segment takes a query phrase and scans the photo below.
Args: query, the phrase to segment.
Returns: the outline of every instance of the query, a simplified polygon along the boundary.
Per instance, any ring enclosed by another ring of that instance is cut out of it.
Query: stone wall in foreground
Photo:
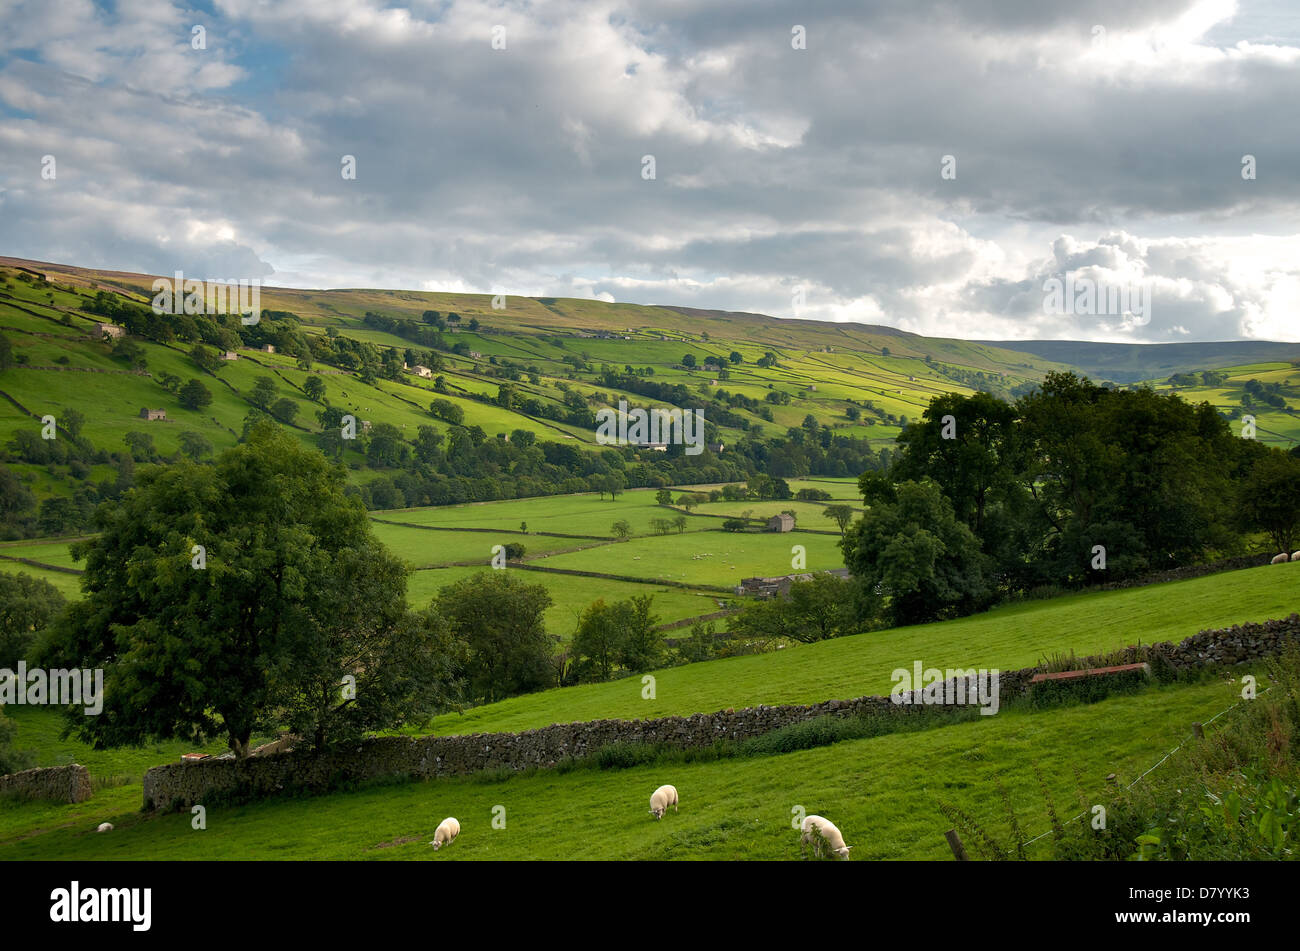
[[[587,756],[606,746],[624,743],[662,744],[684,748],[712,746],[715,741],[741,741],[796,723],[827,715],[844,716],[873,713],[891,716],[917,716],[926,706],[894,703],[888,697],[868,696],[806,705],[769,706],[642,720],[604,720],[554,725],[518,733],[369,738],[354,748],[319,754],[300,751],[243,760],[210,760],[153,767],[144,776],[144,808],[167,811],[207,801],[239,801],[282,793],[320,793],[343,784],[383,778],[435,778],[503,768],[511,770],[552,766],[564,759]],[[1190,669],[1210,664],[1235,664],[1279,653],[1287,643],[1300,643],[1300,614],[1288,618],[1201,632],[1180,642],[1131,647],[1105,662],[1137,663],[1159,653],[1174,669]],[[1001,702],[1025,693],[1031,679],[1042,667],[999,672]],[[1080,665],[1097,666],[1085,657]]]
[[[0,777],[0,794],[29,799],[41,799],[72,803],[83,802],[92,796],[92,787],[88,771],[84,766],[73,764],[62,766],[30,769]]]

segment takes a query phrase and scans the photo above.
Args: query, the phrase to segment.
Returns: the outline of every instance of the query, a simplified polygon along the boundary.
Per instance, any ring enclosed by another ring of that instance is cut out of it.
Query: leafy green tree
[[[0,535],[7,539],[24,537],[30,525],[32,513],[36,506],[35,497],[8,467],[0,465]]]
[[[437,399],[431,402],[429,411],[435,418],[443,420],[453,425],[458,426],[462,424],[464,419],[464,411],[460,406],[448,400]]]
[[[670,489],[666,488],[662,488],[657,491],[655,498],[658,505],[669,505],[672,501],[672,494]]]
[[[117,338],[112,346],[112,354],[113,358],[124,361],[134,370],[143,370],[148,368],[147,355],[143,347],[135,341],[124,336]]]
[[[390,468],[402,466],[411,456],[411,448],[403,441],[400,430],[391,423],[378,423],[372,427],[366,447],[367,463],[374,468]]]
[[[288,424],[293,423],[298,412],[298,407],[295,401],[287,397],[283,397],[275,401],[269,408],[270,415],[281,422]]]
[[[687,662],[696,662],[711,659],[716,654],[716,631],[714,623],[711,621],[706,623],[697,622],[692,625],[689,636],[678,643],[677,648],[678,655]]]
[[[1021,468],[1017,440],[1017,414],[1013,406],[985,392],[977,392],[968,397],[950,393],[933,398],[919,421],[907,427],[898,437],[900,450],[891,473],[895,481],[933,479],[952,503],[957,515],[979,536],[983,534],[986,510],[991,502],[1010,490]]]
[[[216,351],[200,344],[196,344],[190,351],[189,355],[194,364],[206,372],[215,373],[223,366],[224,362],[222,355]]]
[[[485,571],[441,588],[435,601],[435,608],[447,619],[456,638],[467,643],[468,655],[464,668],[470,699],[491,702],[515,695],[541,689],[554,681],[553,644],[545,629],[543,615],[552,602],[544,585],[530,585],[516,579],[513,572],[508,569]]]
[[[19,660],[27,659],[32,642],[62,611],[66,602],[59,590],[43,579],[36,578],[24,572],[14,574],[0,573],[0,668],[13,669]]]
[[[729,355],[729,361],[733,364],[739,364],[743,363],[743,356],[737,351],[733,350]]]
[[[74,408],[70,408],[63,411],[58,418],[58,429],[67,432],[74,440],[79,436],[83,428],[85,421],[84,415]]]
[[[1300,459],[1281,450],[1270,448],[1265,456],[1256,461],[1237,489],[1237,508],[1240,521],[1245,530],[1262,532],[1269,538],[1272,552],[1291,552],[1300,546]]]
[[[203,383],[196,379],[191,379],[179,390],[178,399],[183,407],[192,410],[197,411],[211,404],[213,398],[211,393]]]
[[[264,411],[268,411],[276,396],[277,391],[274,379],[269,376],[260,376],[255,382],[247,398],[252,405]]]
[[[125,433],[124,441],[128,448],[134,461],[138,463],[152,462],[158,457],[153,442],[152,434],[135,431]]]
[[[438,460],[441,454],[440,446],[444,438],[443,434],[435,427],[427,425],[420,425],[417,430],[417,434],[414,446],[414,454],[422,463],[431,464]]]
[[[186,463],[143,470],[136,490],[96,510],[97,536],[73,547],[85,559],[84,598],[69,607],[40,643],[37,660],[49,667],[86,666],[106,669],[105,706],[101,717],[69,711],[71,732],[100,748],[178,738],[197,743],[223,733],[238,758],[248,755],[252,735],[288,724],[319,747],[421,718],[454,698],[449,636],[439,637],[433,615],[411,616],[405,607],[405,565],[376,541],[361,502],[345,493],[346,474],[267,421],[252,427],[245,442],[222,453],[211,467]],[[356,678],[355,695],[344,692],[345,677]],[[196,567],[196,545],[203,546],[203,565]]]
[[[179,437],[180,449],[188,458],[197,463],[202,461],[204,457],[212,454],[214,450],[210,441],[199,433],[187,430],[182,432]]]
[[[16,750],[13,745],[18,729],[12,720],[4,716],[0,709],[0,776],[21,771],[33,766],[35,762],[35,756],[33,752]]]
[[[319,376],[313,375],[307,377],[303,385],[303,389],[304,393],[308,399],[314,402],[320,402],[325,395],[326,389],[324,382]]]
[[[913,624],[969,612],[985,604],[991,595],[990,564],[972,531],[954,516],[952,506],[935,483],[902,482],[896,489],[896,501],[875,503],[850,529],[841,541],[847,567],[868,591],[883,590],[888,598],[888,610],[895,625]]]
[[[622,632],[614,606],[608,604],[602,599],[598,599],[585,610],[574,633],[570,647],[574,660],[574,673],[581,682],[608,681],[615,668]]]
[[[653,595],[644,595],[611,604],[599,599],[591,604],[582,616],[571,645],[576,677],[586,681],[606,681],[615,671],[624,670],[636,673],[655,668],[662,663],[664,648],[662,636],[654,629],[659,618],[652,613]]]
[[[687,353],[682,357],[682,365],[691,368],[696,367],[696,359],[693,354]]]
[[[858,614],[862,599],[855,583],[825,572],[818,572],[808,581],[797,581],[792,584],[787,595],[747,602],[739,613],[729,618],[729,631],[736,635],[762,640],[784,639],[808,643],[860,632],[865,619]]]
[[[656,668],[662,664],[665,647],[661,633],[655,629],[660,618],[652,613],[653,595],[640,595],[614,605],[623,631],[617,654],[619,664],[630,672],[639,673]]]
[[[829,505],[823,511],[824,517],[834,520],[841,532],[842,538],[845,534],[855,514],[853,507],[845,504]]]
[[[631,524],[625,520],[618,520],[612,524],[611,531],[614,536],[620,538],[628,538],[632,532]]]

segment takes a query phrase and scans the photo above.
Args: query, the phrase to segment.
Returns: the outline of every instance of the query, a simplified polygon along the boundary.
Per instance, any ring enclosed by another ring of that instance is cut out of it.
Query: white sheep
[[[1270,564],[1276,564],[1285,563],[1290,560],[1288,555],[1284,552],[1278,554],[1272,558]]]
[[[434,840],[430,842],[435,851],[455,840],[460,831],[460,825],[457,819],[453,817],[446,817],[438,826],[435,832]]]
[[[812,843],[815,857],[820,859],[822,855],[822,844],[824,840],[828,847],[845,860],[849,860],[849,853],[852,847],[845,844],[842,834],[838,828],[827,819],[818,815],[807,815],[801,825],[801,849],[806,858],[807,846]]]
[[[670,804],[676,813],[679,799],[677,789],[671,785],[663,785],[654,791],[650,799],[650,814],[661,820]]]
[[[1290,560],[1293,562],[1300,562],[1300,549],[1291,554]]]
[[[111,831],[115,828],[111,823],[105,822],[100,824],[97,828],[96,832],[106,832]]]

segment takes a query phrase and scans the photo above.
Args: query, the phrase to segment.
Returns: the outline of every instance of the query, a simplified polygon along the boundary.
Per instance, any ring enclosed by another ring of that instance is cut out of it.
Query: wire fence
[[[1160,758],[1157,762],[1142,773],[1125,788],[1131,789],[1144,778],[1164,763],[1191,740],[1198,736],[1193,732],[1187,736],[1176,746]],[[1207,726],[1227,713],[1247,702],[1243,699],[1238,701],[1216,714],[1208,720],[1204,721],[1203,726]],[[1050,829],[1021,844],[1018,849],[1023,849],[1051,834],[1054,830]],[[1089,812],[1085,811],[1064,822],[1062,826],[1070,824],[1087,816]],[[1268,692],[1274,688],[1270,687],[1260,692],[1259,697]],[[1007,853],[1012,854],[1018,850],[1013,849]]]

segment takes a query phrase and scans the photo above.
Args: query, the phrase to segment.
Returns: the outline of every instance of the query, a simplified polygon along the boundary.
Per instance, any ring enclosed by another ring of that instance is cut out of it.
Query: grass
[[[890,692],[892,671],[920,659],[926,667],[1015,669],[1035,665],[1048,653],[1071,651],[1085,656],[1132,644],[1181,639],[1203,629],[1287,616],[1300,609],[1300,564],[1259,567],[1146,587],[1068,595],[1049,600],[1007,605],[992,611],[956,620],[861,634],[769,653],[716,660],[656,671],[656,699],[643,699],[640,677],[539,692],[437,718],[434,733],[516,731],[556,723],[615,717],[634,719],[765,704],[802,703]]]
[[[750,532],[735,533],[718,530],[706,533],[671,533],[665,536],[636,539],[613,549],[593,549],[551,556],[535,561],[539,565],[700,584],[735,586],[745,577],[783,575],[794,571],[792,547],[799,544],[806,549],[806,571],[843,568],[843,557],[838,547],[839,535],[814,534],[798,531],[787,533]],[[831,520],[821,519],[825,526],[833,526]]]
[[[703,592],[649,583],[638,583],[538,572],[519,571],[517,576],[526,583],[545,586],[554,603],[543,615],[548,632],[567,640],[576,628],[581,613],[598,597],[610,603],[648,594],[654,597],[653,612],[662,624],[720,611],[717,601],[727,596],[715,592]],[[440,588],[485,570],[481,566],[417,571],[408,576],[408,603],[417,608],[425,608]],[[675,636],[685,636],[689,631],[681,630]]]
[[[798,836],[791,825],[798,809],[831,817],[844,832],[855,860],[949,858],[939,800],[955,804],[980,821],[1001,830],[1003,808],[992,792],[994,778],[1006,786],[1030,836],[1046,830],[1041,797],[1032,769],[1038,765],[1058,802],[1074,803],[1077,769],[1089,794],[1099,795],[1108,772],[1134,778],[1180,740],[1193,720],[1205,721],[1237,699],[1235,681],[1159,688],[1041,714],[1020,708],[922,732],[893,734],[781,755],[605,770],[549,770],[507,778],[492,775],[369,787],[306,799],[281,799],[240,806],[208,808],[206,830],[192,830],[190,813],[155,816],[139,813],[139,787],[109,787],[81,805],[0,803],[0,860],[197,859],[515,860],[524,859],[798,859]],[[665,781],[678,786],[682,808],[658,823],[647,815],[649,792]],[[435,854],[427,845],[438,822],[446,815],[459,817],[463,833],[451,847]],[[101,820],[115,823],[115,832],[103,836],[92,831]],[[506,829],[491,827],[503,806]]]

